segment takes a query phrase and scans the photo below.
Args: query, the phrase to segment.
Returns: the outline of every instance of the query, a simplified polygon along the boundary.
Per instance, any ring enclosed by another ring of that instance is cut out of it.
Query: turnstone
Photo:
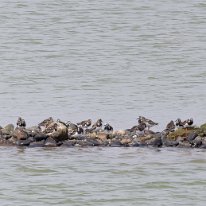
[[[69,121],[66,123],[66,125],[68,129],[68,133],[71,135],[75,134],[75,132],[76,134],[78,130],[78,126],[75,124]]]
[[[166,129],[167,131],[172,132],[175,130],[175,125],[173,120],[172,120],[167,124]]]
[[[144,123],[145,123],[147,128],[148,128],[149,131],[150,127],[152,127],[156,125],[157,125],[159,124],[155,122],[142,116],[139,116],[138,121],[139,124]]]
[[[77,125],[80,125],[84,128],[89,128],[87,127],[91,126],[92,122],[91,119],[87,119],[89,120],[80,121],[82,122],[77,123]]]
[[[54,122],[53,118],[51,117],[48,118],[44,120],[40,123],[37,125],[40,127],[45,127],[45,128],[49,126],[50,124]]]
[[[182,122],[180,118],[179,118],[175,121],[175,125],[178,127],[184,127],[186,123],[186,120]]]
[[[192,126],[193,124],[193,118],[191,118],[187,120],[186,121],[187,126]]]
[[[102,119],[98,119],[97,122],[92,125],[92,128],[96,128],[94,129],[101,128],[102,127],[102,123],[103,123]]]
[[[19,117],[16,124],[17,124],[17,127],[26,127],[26,123],[24,119],[20,117]]]
[[[113,127],[107,123],[104,125],[104,130],[109,131],[107,132],[112,131],[113,131]]]

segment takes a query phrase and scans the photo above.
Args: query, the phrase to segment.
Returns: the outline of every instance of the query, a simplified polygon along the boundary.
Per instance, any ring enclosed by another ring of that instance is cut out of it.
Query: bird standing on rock
[[[77,123],[77,125],[80,125],[84,128],[89,128],[87,127],[91,126],[92,122],[91,119],[87,119],[89,120],[80,121],[82,122]]]
[[[172,120],[167,124],[166,129],[167,131],[172,132],[175,130],[175,125],[173,120]]]
[[[183,128],[185,126],[186,122],[186,119],[185,121],[181,121],[181,119],[179,117],[175,122],[177,127],[179,127]]]
[[[19,117],[16,124],[17,124],[17,127],[26,127],[26,123],[24,119],[20,117]]]
[[[147,128],[148,128],[149,131],[150,127],[152,127],[156,125],[157,125],[159,124],[155,122],[142,116],[139,116],[138,121],[139,124],[145,123]]]
[[[110,132],[108,131],[113,131],[113,127],[107,123],[104,125],[104,130]]]
[[[193,124],[193,118],[191,118],[187,120],[186,121],[187,126],[192,126]]]
[[[97,122],[92,125],[92,128],[96,128],[94,129],[101,128],[102,127],[102,123],[103,123],[102,119],[98,119]]]

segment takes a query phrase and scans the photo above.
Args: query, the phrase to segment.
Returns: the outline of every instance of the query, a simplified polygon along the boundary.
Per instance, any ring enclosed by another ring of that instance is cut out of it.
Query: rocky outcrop
[[[4,127],[0,127],[0,145],[12,145],[30,147],[89,147],[93,146],[110,147],[166,147],[189,148],[201,148],[206,149],[206,124],[204,124],[199,127],[192,126],[182,127],[178,127],[174,126],[174,122],[172,120],[167,126],[165,130],[161,132],[154,132],[145,127],[142,130],[142,127],[135,126],[130,129],[120,130],[114,130],[102,129],[101,125],[94,129],[90,129],[88,125],[82,125],[74,124],[69,121],[65,123],[59,120],[56,121],[51,117],[44,120],[39,124],[37,126],[26,128],[26,123],[24,119],[18,119],[16,129],[13,124],[9,124]]]

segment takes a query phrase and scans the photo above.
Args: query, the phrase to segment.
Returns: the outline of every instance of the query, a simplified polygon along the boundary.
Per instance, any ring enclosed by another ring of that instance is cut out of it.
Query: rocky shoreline
[[[206,148],[206,124],[199,126],[193,126],[193,121],[190,125],[185,122],[178,122],[177,120],[175,125],[173,121],[169,122],[165,129],[160,132],[154,132],[149,128],[158,124],[143,117],[139,117],[138,124],[129,129],[119,130],[113,130],[112,126],[108,124],[103,125],[101,119],[97,120],[92,126],[92,120],[86,120],[76,124],[69,122],[66,123],[60,120],[55,120],[51,117],[41,122],[36,126],[30,127],[26,127],[26,121],[20,117],[19,117],[16,124],[16,128],[13,124],[9,124],[4,127],[0,127],[0,145],[5,146],[43,147],[90,147],[94,146],[107,147],[165,147],[192,148]]]

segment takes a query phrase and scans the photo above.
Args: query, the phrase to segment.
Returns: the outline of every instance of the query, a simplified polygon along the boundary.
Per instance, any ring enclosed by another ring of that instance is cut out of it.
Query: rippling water
[[[205,108],[206,100],[206,58],[205,54],[206,48],[206,3],[202,0],[191,1],[181,0],[168,1],[164,0],[150,1],[121,0],[117,1],[69,0],[54,1],[56,0],[10,1],[2,0],[0,4],[0,67],[1,71],[0,80],[0,125],[4,126],[7,123],[15,123],[18,116],[24,117],[29,125],[33,125],[50,116],[64,120],[78,121],[88,118],[96,119],[101,117],[105,121],[111,123],[115,129],[132,127],[136,123],[136,119],[140,114],[159,122],[159,129],[163,129],[167,122],[178,117],[185,118],[193,117],[196,124],[205,122],[206,112]],[[41,205],[53,204],[58,205],[170,205],[204,205],[205,172],[205,152],[200,150],[175,150],[119,149],[56,149],[52,150],[34,149],[23,150],[14,148],[1,148],[1,190],[0,195],[1,205],[33,205],[37,203]]]
[[[0,193],[1,205],[43,205],[106,205],[104,206],[124,205],[204,205],[206,198],[205,199],[206,176],[205,172],[206,168],[206,154],[204,150],[200,150],[160,149],[132,148],[79,148],[31,149],[1,148],[0,152],[1,158],[1,167],[0,171],[1,175],[1,191]]]

